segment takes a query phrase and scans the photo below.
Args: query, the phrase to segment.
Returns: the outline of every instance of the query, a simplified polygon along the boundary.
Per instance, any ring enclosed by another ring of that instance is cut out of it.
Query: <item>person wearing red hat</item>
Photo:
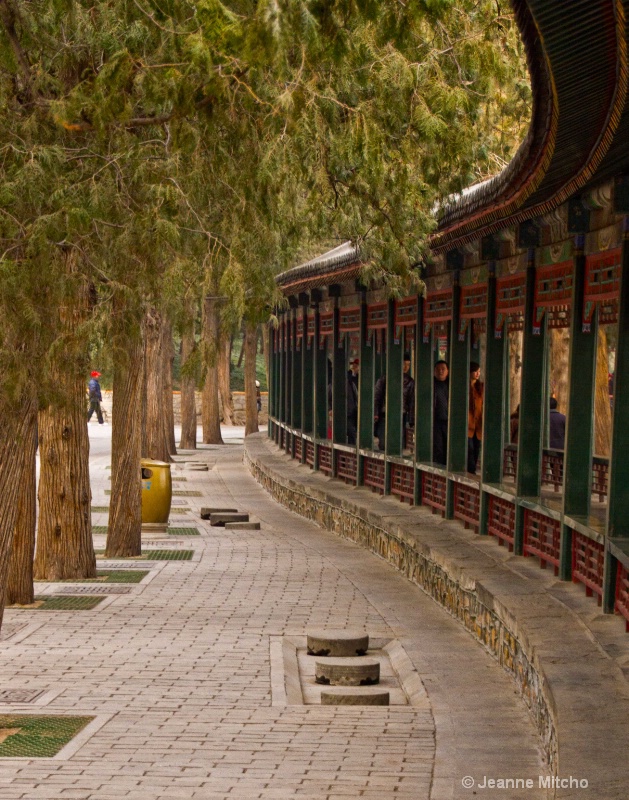
[[[96,412],[98,423],[102,425],[104,422],[101,406],[102,398],[100,385],[98,379],[101,374],[97,371],[91,371],[91,378],[88,385],[89,399],[89,410],[87,420],[89,422],[94,412]]]

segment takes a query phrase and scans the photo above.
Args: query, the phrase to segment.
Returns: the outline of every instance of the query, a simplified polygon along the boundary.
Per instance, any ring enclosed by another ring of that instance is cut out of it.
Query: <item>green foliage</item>
[[[162,306],[182,332],[194,318],[203,292],[224,296],[223,322],[228,331],[237,328],[242,317],[263,322],[278,299],[273,275],[295,263],[314,242],[353,240],[362,246],[369,277],[384,278],[398,291],[414,264],[426,256],[426,238],[434,226],[434,208],[441,198],[497,171],[510,157],[528,120],[529,92],[518,35],[511,18],[490,0],[244,0],[92,1],[82,0],[6,0],[0,22],[0,390],[9,399],[34,383],[47,398],[45,367],[53,347],[71,348],[56,310],[78,308],[87,286],[91,300],[72,329],[75,351],[87,342],[104,341],[113,353],[125,353],[130,339],[139,336],[145,307]],[[73,253],[73,270],[68,274],[67,253]],[[76,370],[87,366],[77,355]]]

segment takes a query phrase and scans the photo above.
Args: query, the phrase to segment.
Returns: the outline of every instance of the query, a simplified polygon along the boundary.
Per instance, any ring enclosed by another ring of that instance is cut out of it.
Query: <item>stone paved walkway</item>
[[[156,544],[195,550],[192,561],[152,562],[148,581],[132,586],[129,594],[113,595],[93,611],[59,612],[7,609],[0,649],[0,688],[44,691],[47,704],[0,705],[0,712],[96,715],[98,728],[68,757],[53,759],[0,759],[0,798],[111,800],[294,798],[410,798],[414,800],[474,797],[462,784],[464,776],[533,779],[534,789],[484,792],[494,798],[546,798],[546,790],[538,788],[538,776],[546,774],[533,724],[509,677],[454,620],[380,559],[277,506],[255,482],[242,465],[242,446],[235,441],[219,448],[204,448],[191,457],[214,466],[208,473],[174,467],[173,476],[187,478],[174,488],[203,494],[177,498],[170,525],[198,528],[202,536],[174,537]],[[364,628],[373,637],[399,640],[423,681],[429,702],[423,707],[398,706],[386,708],[274,705],[269,645],[274,637],[303,636],[310,628]],[[250,512],[263,523],[260,531],[224,531],[198,519],[199,507],[226,503]],[[106,441],[93,442],[92,474],[93,506],[106,505],[109,473]],[[96,513],[94,524],[105,524],[107,515]],[[96,535],[96,547],[104,545],[104,536]],[[51,584],[37,591],[55,591]]]

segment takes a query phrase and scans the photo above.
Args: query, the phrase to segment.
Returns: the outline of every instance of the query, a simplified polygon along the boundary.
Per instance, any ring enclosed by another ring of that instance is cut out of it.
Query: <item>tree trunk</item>
[[[244,331],[244,327],[242,330],[242,338],[240,351],[237,363],[239,369],[242,365],[243,360],[244,356],[245,344]]]
[[[256,378],[257,334],[257,326],[252,323],[246,323],[244,338],[245,360],[244,382],[245,386],[245,436],[259,431],[258,422]]]
[[[23,490],[24,465],[32,431],[32,417],[37,413],[33,397],[24,396],[16,409],[1,408],[2,423],[0,427],[0,497],[2,501],[0,505],[0,629],[2,624],[6,590],[13,538],[19,511],[20,496]]]
[[[203,442],[207,444],[223,444],[220,427],[220,418],[218,388],[218,374],[217,363],[218,357],[217,346],[219,330],[219,316],[218,297],[205,297],[203,307],[203,357],[205,372],[205,378],[202,395],[202,410]]]
[[[143,444],[143,457],[170,463],[171,459],[166,439],[163,402],[164,398],[164,363],[162,325],[162,319],[160,313],[153,308],[148,310],[145,319],[145,369],[146,381],[145,420],[145,440]]]
[[[550,385],[551,395],[557,399],[558,409],[562,414],[569,414],[568,399],[569,394],[568,387],[570,332],[569,328],[550,329],[551,339],[550,364]]]
[[[26,605],[34,603],[33,570],[33,561],[35,545],[36,521],[36,462],[37,440],[37,413],[34,405],[25,423],[29,426],[25,434],[25,440],[23,444],[25,458],[23,464],[22,475],[19,480],[20,492],[17,504],[17,517],[14,531],[5,601],[7,605],[17,604]]]
[[[169,454],[174,455],[177,453],[174,428],[173,389],[173,378],[172,378],[174,359],[174,347],[172,331],[172,326],[169,320],[164,317],[162,326],[163,348],[163,364],[164,416],[165,434],[166,442]]]
[[[141,414],[142,410],[144,342],[139,336],[128,341],[125,353],[114,351],[114,384],[112,418],[111,495],[105,556],[113,558],[141,555],[141,475],[140,464],[142,440]]]
[[[57,358],[57,363],[51,367],[51,375],[57,377],[56,384],[64,390],[63,395],[68,399],[63,407],[50,407],[39,414],[40,481],[39,486],[39,518],[34,573],[35,580],[59,580],[96,577],[96,568],[92,537],[91,516],[91,493],[89,475],[89,445],[85,408],[85,384],[82,375],[65,375],[63,366]]]
[[[188,374],[191,368],[192,360],[196,353],[196,346],[193,326],[183,333],[181,345],[181,430],[180,449],[196,449],[197,441],[196,437],[197,431],[196,398],[195,396],[196,382],[193,374]]]
[[[261,353],[265,355],[264,362],[265,366],[266,386],[269,387],[269,370],[270,346],[269,342],[270,338],[268,324],[262,324],[261,329]]]
[[[513,413],[520,403],[521,387],[522,352],[523,334],[519,330],[508,334],[509,358],[509,379],[510,403],[511,413]]]
[[[609,372],[607,337],[604,326],[600,326],[598,330],[597,353],[595,387],[595,409],[594,454],[600,456],[609,458],[611,447],[612,416],[610,403],[608,378]]]
[[[218,371],[219,389],[222,406],[222,420],[225,425],[234,425],[234,415],[230,381],[231,351],[231,337],[222,333],[220,339],[219,350]]]

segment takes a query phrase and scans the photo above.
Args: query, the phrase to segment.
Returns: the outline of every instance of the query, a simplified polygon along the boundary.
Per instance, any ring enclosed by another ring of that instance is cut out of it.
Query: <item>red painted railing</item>
[[[397,464],[391,464],[391,486],[390,490],[392,495],[399,496],[402,501],[408,500],[411,505],[414,503],[414,467]]]
[[[626,631],[629,632],[629,572],[625,566],[619,561],[617,567],[616,588],[615,609],[617,613],[624,617],[626,622]]]
[[[331,475],[333,471],[333,452],[331,447],[324,445],[319,445],[318,452],[319,470],[325,474]]]
[[[572,555],[572,581],[583,583],[586,588],[586,595],[591,597],[593,593],[598,595],[599,604],[601,602],[602,594],[604,559],[604,549],[603,545],[573,530]]]
[[[337,477],[345,482],[349,484],[355,484],[357,475],[357,456],[353,453],[348,453],[344,451],[337,451]]]
[[[525,508],[524,517],[524,534],[523,551],[524,555],[537,556],[540,560],[541,567],[545,568],[547,561],[555,567],[555,574],[558,574],[560,555],[560,542],[561,526],[559,521]]]
[[[363,465],[363,481],[364,485],[369,486],[375,491],[384,494],[385,488],[385,464],[382,460],[365,457]]]
[[[422,471],[421,492],[421,503],[444,513],[446,508],[446,499],[447,483],[445,477],[431,473]]]
[[[311,441],[306,441],[306,457],[305,459],[307,464],[312,468],[314,464],[314,445]]]
[[[488,520],[487,533],[498,538],[499,544],[506,543],[512,552],[514,545],[515,517],[515,505],[509,501],[490,495],[489,497]]]
[[[455,483],[454,488],[454,517],[464,522],[465,528],[471,527],[478,532],[480,513],[480,490],[476,487],[469,486],[465,484]]]

